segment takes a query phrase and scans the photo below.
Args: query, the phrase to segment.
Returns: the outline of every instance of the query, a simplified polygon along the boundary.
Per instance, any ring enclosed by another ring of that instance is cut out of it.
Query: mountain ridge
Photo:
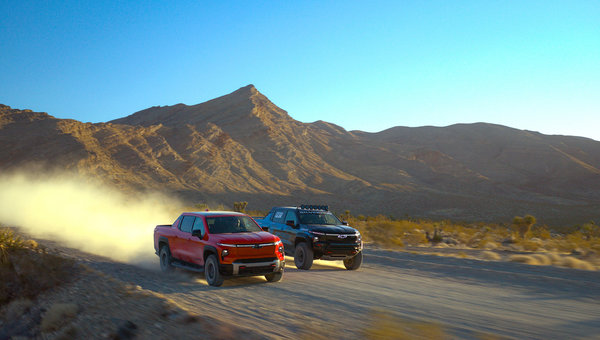
[[[348,209],[355,213],[474,220],[506,221],[516,215],[533,214],[541,221],[556,223],[580,223],[599,218],[600,196],[600,142],[580,137],[550,136],[489,123],[457,124],[446,127],[395,127],[375,133],[346,130],[332,123],[321,121],[303,123],[295,120],[261,93],[251,84],[226,95],[195,105],[155,106],[106,123],[89,123],[58,119],[46,114],[0,106],[0,172],[34,162],[71,170],[102,179],[125,190],[161,190],[176,194],[187,200],[226,203],[247,199],[250,209],[268,209],[271,205],[323,202],[340,211]]]

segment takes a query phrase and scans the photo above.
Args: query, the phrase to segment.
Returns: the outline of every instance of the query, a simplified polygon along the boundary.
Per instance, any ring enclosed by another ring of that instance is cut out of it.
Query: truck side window
[[[181,221],[181,217],[180,215],[172,225],[172,227],[179,228],[179,225]]]
[[[180,230],[184,232],[191,233],[192,227],[193,226],[195,217],[193,216],[184,216],[181,223],[180,228]]]
[[[199,230],[201,231],[201,235],[204,236],[205,232],[205,227],[204,222],[202,217],[197,217],[195,220],[194,225],[193,223],[192,231]]]
[[[298,220],[296,214],[294,210],[288,210],[286,216],[285,221],[286,225],[288,221],[293,221],[294,225],[296,225],[298,224]]]
[[[279,209],[277,210],[276,210],[274,215],[273,218],[273,222],[278,223],[285,223],[284,219],[285,215],[285,210],[283,209]]]

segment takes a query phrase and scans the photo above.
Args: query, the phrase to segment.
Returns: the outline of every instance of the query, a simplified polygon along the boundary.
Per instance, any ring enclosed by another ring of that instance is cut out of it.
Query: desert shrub
[[[19,249],[25,248],[27,243],[20,236],[15,234],[10,228],[4,228],[0,230],[0,264],[9,264],[9,253],[14,250]]]
[[[531,233],[532,237],[538,238],[542,240],[548,240],[552,238],[551,234],[547,227],[543,226],[538,226],[531,229]]]
[[[501,259],[501,257],[498,253],[490,251],[483,251],[481,254],[481,258],[485,260],[497,261]]]
[[[493,250],[498,248],[499,246],[499,244],[493,241],[487,240],[483,240],[481,247],[488,250]]]
[[[508,259],[508,261],[513,262],[523,263],[531,265],[539,265],[539,262],[533,257],[529,255],[511,255]]]
[[[533,254],[531,255],[539,265],[551,265],[552,263],[552,262],[551,258],[544,254]]]
[[[33,298],[41,292],[54,287],[68,280],[75,268],[75,264],[73,260],[66,259],[59,256],[47,253],[34,242],[26,241],[9,229],[2,229],[0,233],[0,251],[2,255],[2,262],[0,262],[0,305],[6,304],[12,300],[22,298]]]
[[[5,320],[14,320],[20,317],[29,311],[29,309],[33,306],[33,302],[30,299],[20,298],[12,301],[5,307],[3,311],[3,315],[2,315]]]
[[[529,240],[523,240],[518,242],[518,246],[519,244],[524,250],[529,251],[535,251],[539,249],[540,247],[540,243],[535,241]]]
[[[557,248],[563,251],[570,252],[574,250],[587,249],[592,249],[597,248],[600,244],[600,238],[594,237],[590,237],[578,230],[571,233],[567,234],[561,242],[557,242]]]
[[[42,317],[41,328],[42,332],[47,332],[57,330],[70,322],[76,315],[78,311],[78,305],[71,303],[58,303],[51,306]]]
[[[547,253],[546,255],[549,259],[553,265],[562,265],[563,259],[561,256],[555,253]]]
[[[593,271],[597,269],[593,266],[593,265],[586,261],[581,260],[573,257],[568,256],[563,258],[562,263],[563,266],[571,268]]]
[[[596,237],[600,237],[600,227],[598,226],[593,222],[589,222],[580,227],[580,231],[586,239],[590,239]]]
[[[402,234],[396,223],[383,221],[383,222],[374,223],[368,226],[365,233],[366,238],[370,241],[386,246],[404,246],[401,238]]]
[[[406,244],[413,245],[425,244],[428,241],[426,237],[425,233],[424,233],[417,229],[413,229],[412,231],[408,231],[404,233],[403,238],[403,240]]]
[[[209,209],[209,208],[208,204],[204,203],[199,203],[192,206],[198,211],[203,211]]]

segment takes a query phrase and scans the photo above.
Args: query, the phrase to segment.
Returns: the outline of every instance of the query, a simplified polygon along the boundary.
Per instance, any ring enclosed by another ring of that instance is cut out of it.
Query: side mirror
[[[349,225],[347,221],[342,221],[342,224],[348,226]]]
[[[261,227],[262,230],[268,232],[269,232],[269,228],[267,227]]]
[[[192,232],[192,236],[195,236],[199,238],[199,239],[203,239],[203,235],[204,237],[202,230],[193,230]]]
[[[288,220],[287,222],[286,220],[286,225],[291,226],[289,227],[297,228],[297,226],[294,222],[293,220]]]

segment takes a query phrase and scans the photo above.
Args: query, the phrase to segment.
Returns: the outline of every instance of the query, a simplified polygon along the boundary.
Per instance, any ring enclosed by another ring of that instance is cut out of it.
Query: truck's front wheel
[[[300,269],[306,270],[310,269],[313,263],[313,257],[314,255],[312,250],[308,247],[306,242],[301,242],[296,245],[295,249],[294,258],[294,262],[297,268]]]
[[[217,287],[223,285],[224,279],[219,270],[219,264],[217,259],[215,255],[209,255],[205,263],[205,276],[207,283],[211,286],[215,286]]]
[[[363,256],[362,251],[361,251],[353,257],[348,259],[345,259],[343,262],[346,269],[351,270],[356,270],[361,267]]]
[[[165,245],[165,246],[161,247],[159,254],[161,271],[165,272],[169,272],[173,271],[174,267],[171,265],[171,261],[172,261],[170,252],[169,247]]]
[[[283,271],[282,269],[282,271],[270,273],[265,275],[265,278],[270,282],[277,282],[281,280],[283,276]]]

